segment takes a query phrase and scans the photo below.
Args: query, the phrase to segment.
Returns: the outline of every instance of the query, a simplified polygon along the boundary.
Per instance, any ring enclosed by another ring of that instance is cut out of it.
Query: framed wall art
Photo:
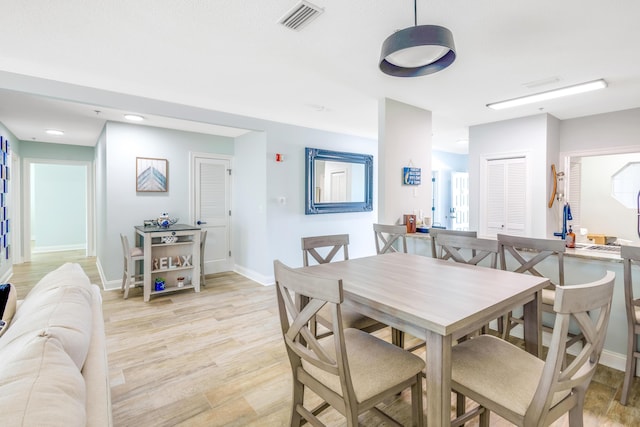
[[[167,159],[150,158],[136,157],[136,192],[164,192],[168,191],[168,163]]]

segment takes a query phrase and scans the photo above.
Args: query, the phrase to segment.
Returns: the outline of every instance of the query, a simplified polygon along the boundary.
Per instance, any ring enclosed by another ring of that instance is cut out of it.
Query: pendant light
[[[384,42],[382,46],[379,69],[386,74],[399,77],[413,77],[431,74],[442,70],[452,64],[456,58],[455,47],[451,31],[444,27],[433,25],[417,25],[417,0],[414,0],[414,26],[400,30],[389,36]]]

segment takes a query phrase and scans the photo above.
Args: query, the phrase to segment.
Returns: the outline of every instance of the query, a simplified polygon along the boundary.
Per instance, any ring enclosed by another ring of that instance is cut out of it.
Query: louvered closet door
[[[518,235],[526,235],[527,213],[526,209],[527,197],[527,167],[526,158],[522,157],[488,160],[486,168],[486,203],[485,207],[486,217],[486,235],[495,236],[499,233]]]
[[[195,157],[195,211],[196,225],[200,225],[203,230],[207,230],[207,234],[205,250],[204,267],[205,275],[230,270],[230,262],[231,258],[230,249],[230,179],[229,174],[231,162],[227,159],[220,159],[201,157]]]

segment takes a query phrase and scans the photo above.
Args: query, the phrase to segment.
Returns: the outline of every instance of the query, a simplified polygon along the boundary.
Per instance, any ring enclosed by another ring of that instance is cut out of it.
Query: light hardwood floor
[[[128,300],[123,300],[120,291],[103,291],[103,304],[110,370],[110,378],[115,426],[286,426],[289,420],[291,385],[290,369],[279,329],[274,287],[264,287],[234,272],[209,275],[201,292],[186,291],[154,297],[149,303],[143,303],[141,288],[132,289]],[[618,401],[623,377],[623,373],[606,367],[600,367],[587,395],[585,418],[585,426],[640,426],[640,380],[635,381],[628,407],[621,406]],[[17,286],[20,299],[48,272],[68,261],[80,263],[93,283],[100,283],[94,258],[87,258],[79,251],[34,255],[32,262],[14,266],[11,281]],[[406,421],[410,416],[410,401],[406,392],[387,404],[387,411]],[[322,418],[330,426],[346,425],[335,412],[330,412]],[[385,424],[373,415],[363,415],[361,425],[381,426]],[[504,420],[492,414],[491,426],[509,426]],[[568,426],[566,417],[556,422],[553,426]],[[387,327],[378,334],[383,338],[390,339]],[[476,420],[468,425],[478,425]]]

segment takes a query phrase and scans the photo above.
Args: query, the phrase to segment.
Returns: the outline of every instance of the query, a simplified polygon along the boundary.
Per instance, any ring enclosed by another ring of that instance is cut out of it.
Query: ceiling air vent
[[[278,22],[288,28],[295,30],[299,30],[315,18],[325,10],[306,1],[300,1],[281,18]]]

